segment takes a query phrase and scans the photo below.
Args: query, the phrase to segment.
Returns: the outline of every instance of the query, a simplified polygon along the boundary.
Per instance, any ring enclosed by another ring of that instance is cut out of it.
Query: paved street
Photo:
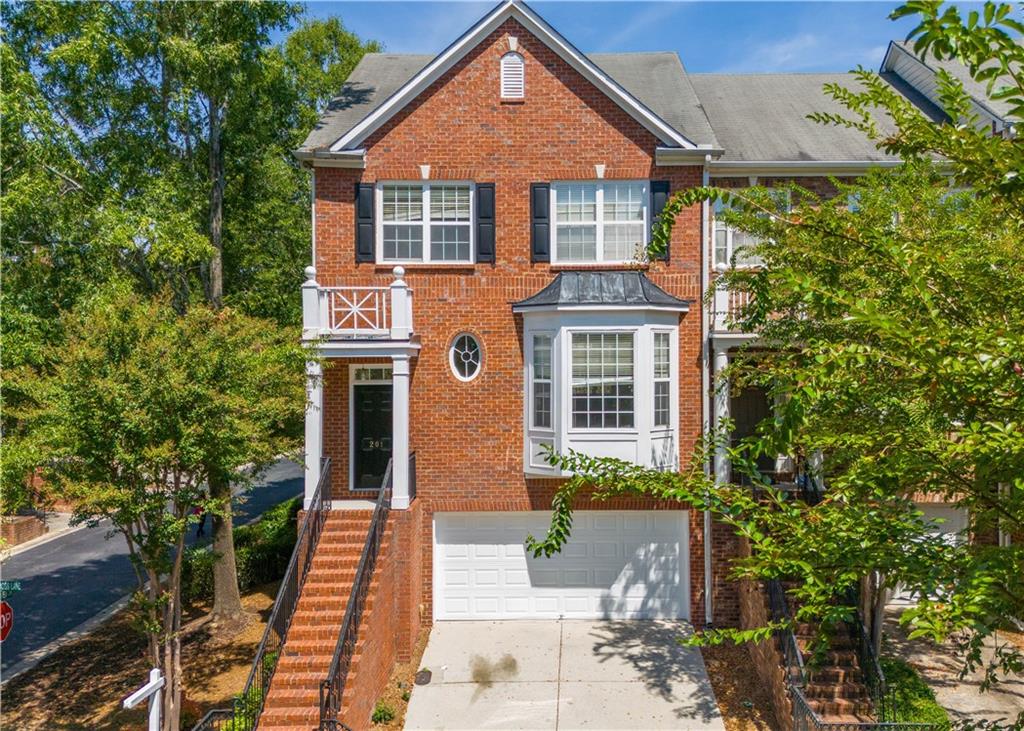
[[[14,629],[0,647],[0,668],[6,670],[19,662],[23,657],[55,640],[128,594],[135,582],[124,538],[119,533],[107,538],[109,523],[93,528],[74,531],[13,556],[3,563],[0,573],[4,581],[21,581],[21,590],[8,598],[15,615]],[[273,505],[300,494],[302,490],[302,467],[286,460],[281,460],[267,471],[261,482],[236,501],[234,519],[236,525],[248,522]],[[194,528],[190,532],[189,543],[194,542]],[[207,521],[207,537],[211,531]]]

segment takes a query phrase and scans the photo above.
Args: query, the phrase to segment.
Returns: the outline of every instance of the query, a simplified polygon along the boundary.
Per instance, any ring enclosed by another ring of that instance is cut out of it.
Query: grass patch
[[[949,728],[949,719],[947,713],[936,701],[934,693],[920,676],[915,668],[905,661],[891,657],[881,657],[880,662],[894,705],[895,718],[902,722],[932,723],[937,724],[942,728]]]

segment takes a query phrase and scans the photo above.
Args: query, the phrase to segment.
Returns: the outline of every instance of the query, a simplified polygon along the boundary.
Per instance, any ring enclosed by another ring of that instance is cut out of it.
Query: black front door
[[[388,462],[391,456],[392,414],[392,387],[389,383],[379,385],[355,385],[354,390],[354,452],[353,456],[354,468],[354,489],[376,489],[381,487]]]

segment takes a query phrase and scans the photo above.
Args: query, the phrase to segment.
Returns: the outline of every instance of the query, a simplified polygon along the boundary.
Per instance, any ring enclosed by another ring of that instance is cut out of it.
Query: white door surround
[[[666,619],[689,618],[689,542],[687,511],[603,511],[575,511],[572,536],[560,554],[550,558],[528,556],[524,543],[526,535],[542,536],[550,521],[550,511],[434,514],[433,579],[434,615],[435,620],[524,619]]]

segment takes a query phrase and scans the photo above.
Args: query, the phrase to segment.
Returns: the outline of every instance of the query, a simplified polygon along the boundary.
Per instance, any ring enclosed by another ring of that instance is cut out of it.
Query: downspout
[[[701,273],[701,376],[702,390],[701,409],[703,430],[706,435],[710,428],[710,382],[709,371],[710,367],[709,336],[710,331],[709,310],[706,304],[705,296],[710,286],[711,238],[710,203],[705,200],[702,204],[702,250]],[[713,626],[712,571],[712,542],[711,538],[712,520],[710,511],[704,510],[704,563],[705,627]],[[702,186],[709,187],[711,155],[706,154],[702,175]],[[706,459],[704,465],[705,474],[710,475],[711,467],[710,462]]]

